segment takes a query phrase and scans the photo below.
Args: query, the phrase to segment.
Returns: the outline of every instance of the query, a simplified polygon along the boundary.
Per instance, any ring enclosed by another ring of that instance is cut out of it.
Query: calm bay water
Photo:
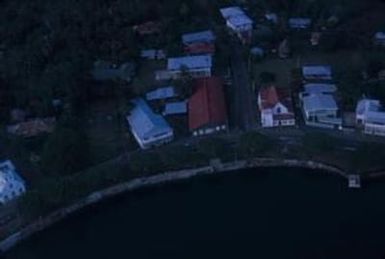
[[[196,178],[192,180],[145,189],[113,199],[81,212],[48,230],[36,235],[13,250],[7,257],[11,259],[127,258],[304,258],[385,258],[385,182],[366,184],[366,188],[356,191],[348,190],[343,179],[318,172],[306,171],[299,169],[255,169],[257,170],[233,174]]]

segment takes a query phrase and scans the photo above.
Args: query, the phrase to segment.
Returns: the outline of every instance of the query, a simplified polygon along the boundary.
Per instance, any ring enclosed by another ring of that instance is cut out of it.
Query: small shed
[[[163,114],[164,116],[171,115],[177,115],[186,114],[187,112],[187,103],[186,101],[183,101],[179,102],[174,102],[166,103],[165,108]]]

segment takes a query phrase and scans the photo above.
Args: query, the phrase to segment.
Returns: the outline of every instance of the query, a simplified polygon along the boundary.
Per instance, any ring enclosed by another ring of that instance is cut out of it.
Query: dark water
[[[295,258],[385,258],[385,183],[369,183],[363,190],[355,191],[347,190],[345,181],[335,176],[326,176],[322,173],[308,172],[297,169],[260,169],[255,171],[221,176],[198,178],[185,182],[148,189],[125,195],[84,211],[23,243],[10,253],[7,258],[16,259],[123,258]]]

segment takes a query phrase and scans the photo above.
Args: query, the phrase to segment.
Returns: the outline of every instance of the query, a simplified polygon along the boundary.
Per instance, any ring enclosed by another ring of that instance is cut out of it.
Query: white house
[[[307,66],[303,66],[302,69],[302,73],[305,80],[332,80],[332,70],[330,66],[324,65],[309,65]]]
[[[251,41],[253,26],[253,22],[245,13],[240,7],[234,6],[232,7],[228,7],[220,9],[221,14],[224,19],[226,20],[226,24],[228,28],[229,28],[240,38],[243,43],[248,43]]]
[[[142,149],[146,149],[164,144],[169,142],[173,140],[174,136],[173,130],[162,116],[154,113],[144,100],[140,98],[132,100],[133,105],[135,106],[130,112],[127,118],[131,131],[136,140]]]
[[[272,85],[271,87],[263,88],[259,91],[258,98],[258,104],[261,115],[261,123],[262,127],[288,126],[292,126],[295,125],[295,117],[293,109],[292,98],[291,100],[290,92],[283,89],[278,89]]]
[[[0,203],[5,204],[23,194],[26,190],[25,183],[18,174],[13,164],[10,160],[8,160],[0,163]]]
[[[311,19],[307,18],[297,17],[292,17],[294,18],[290,18],[288,22],[291,29],[306,29],[310,27],[311,23]]]
[[[190,56],[171,58],[168,59],[167,71],[170,73],[171,78],[179,78],[185,68],[189,72],[192,77],[196,78],[209,77],[211,76],[212,62],[212,55],[199,55],[197,56]]]
[[[363,127],[364,133],[368,134],[381,136],[385,136],[385,111],[381,104],[379,100],[363,99],[357,103],[356,112],[356,121],[357,125]]]

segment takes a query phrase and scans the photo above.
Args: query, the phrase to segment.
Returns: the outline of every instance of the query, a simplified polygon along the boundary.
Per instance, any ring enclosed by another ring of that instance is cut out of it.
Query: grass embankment
[[[231,139],[224,137],[217,137],[201,140],[189,146],[171,145],[148,151],[139,151],[130,154],[129,158],[122,157],[72,175],[48,178],[35,183],[23,197],[20,201],[21,226],[26,224],[37,218],[55,210],[68,205],[86,196],[95,191],[107,188],[111,186],[137,178],[151,175],[167,171],[205,166],[211,158],[220,158],[224,161],[230,161],[255,157],[287,158],[318,161],[337,166],[346,170],[376,169],[384,164],[385,154],[383,145],[363,144],[358,147],[356,151],[348,151],[341,149],[339,141],[335,138],[321,134],[306,134],[300,143],[285,145],[258,133],[247,133]],[[2,237],[16,230],[12,229]]]

